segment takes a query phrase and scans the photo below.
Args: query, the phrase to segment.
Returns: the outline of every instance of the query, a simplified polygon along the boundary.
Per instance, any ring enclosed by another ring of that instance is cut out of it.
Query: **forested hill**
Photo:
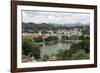
[[[62,24],[64,25],[60,24],[51,24],[43,23],[39,24],[33,23],[22,23],[22,30],[23,34],[25,32],[33,33],[33,32],[37,33],[38,31],[42,31],[47,32],[45,31],[52,30],[53,31],[65,29],[65,30],[69,30],[75,28],[81,29],[79,28],[83,29],[83,25],[77,23],[75,24]],[[85,26],[88,31],[89,29],[89,25],[84,25],[84,28]]]

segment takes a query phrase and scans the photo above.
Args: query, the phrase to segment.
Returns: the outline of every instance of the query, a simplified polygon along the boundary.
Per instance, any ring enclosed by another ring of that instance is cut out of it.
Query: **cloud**
[[[90,14],[86,13],[88,14],[84,13],[75,13],[69,12],[71,13],[65,12],[53,12],[39,11],[22,11],[22,21],[28,23],[28,22],[39,23],[51,23],[62,24],[75,23],[79,22],[83,24],[91,23],[90,22]]]

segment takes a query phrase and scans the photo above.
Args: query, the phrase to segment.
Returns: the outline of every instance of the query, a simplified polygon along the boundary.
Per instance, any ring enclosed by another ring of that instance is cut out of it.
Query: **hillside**
[[[86,30],[89,30],[89,25],[83,25],[79,23],[73,24],[51,24],[43,23],[39,24],[33,23],[22,23],[22,30],[23,34],[25,32],[34,33],[38,33],[36,32],[41,31],[45,33],[46,31],[50,30],[54,31],[61,30],[65,30],[63,29],[67,30],[71,30],[75,28],[79,29],[83,29],[85,27]]]

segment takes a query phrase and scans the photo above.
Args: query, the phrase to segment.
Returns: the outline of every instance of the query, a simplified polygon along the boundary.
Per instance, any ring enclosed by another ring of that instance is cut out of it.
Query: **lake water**
[[[40,54],[42,58],[44,55],[52,56],[50,55],[55,54],[59,51],[57,50],[64,49],[70,49],[70,47],[72,43],[76,43],[80,41],[79,40],[75,40],[72,42],[67,42],[65,43],[59,42],[55,44],[50,45],[46,45],[44,42],[42,47],[40,47],[40,51],[41,53]]]

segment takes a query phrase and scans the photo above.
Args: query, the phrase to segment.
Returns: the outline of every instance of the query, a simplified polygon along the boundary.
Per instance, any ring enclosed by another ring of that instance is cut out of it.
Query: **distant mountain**
[[[88,24],[83,24],[79,22],[75,23],[71,23],[63,24],[53,24],[51,25],[58,26],[65,26],[69,27],[78,26],[89,26],[89,22]]]
[[[72,26],[89,26],[89,24],[83,24],[79,22],[72,24],[69,25]]]
[[[45,24],[51,25],[56,27],[61,26],[71,27],[78,26],[89,26],[89,23],[85,24],[83,24],[79,22],[75,23],[71,23],[61,24],[49,23],[42,23],[38,25]]]
[[[64,29],[69,30],[75,28],[81,28],[82,30],[83,26],[89,26],[89,24],[84,24],[84,25],[80,23],[70,24],[57,24],[49,23],[51,24],[43,23],[39,24],[33,23],[22,23],[22,32],[33,32],[44,31],[45,32],[49,30],[55,31],[58,30],[63,30]]]

